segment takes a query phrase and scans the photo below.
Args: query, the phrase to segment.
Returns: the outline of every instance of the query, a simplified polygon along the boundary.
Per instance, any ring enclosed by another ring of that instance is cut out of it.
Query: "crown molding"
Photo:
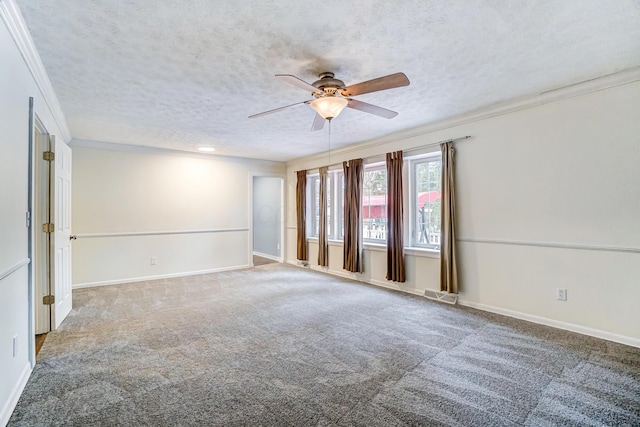
[[[532,95],[525,96],[494,104],[449,118],[385,136],[331,151],[331,155],[337,158],[342,155],[391,143],[479,121],[567,99],[592,93],[622,85],[640,81],[640,66],[638,66],[607,75]],[[327,151],[313,155],[301,157],[287,161],[287,165],[296,164],[302,162],[326,161]]]
[[[12,0],[0,0],[0,15],[13,39],[38,87],[42,94],[45,102],[50,110],[57,125],[61,133],[60,137],[67,143],[71,142],[72,136],[63,112],[38,52],[37,51],[23,17],[16,3]]]
[[[279,161],[231,156],[213,153],[202,153],[183,150],[155,147],[136,145],[124,144],[102,141],[88,140],[73,138],[68,145],[73,149],[75,147],[81,147],[117,151],[176,156],[197,158],[202,159],[241,163],[251,163],[269,165],[286,165],[285,162]]]

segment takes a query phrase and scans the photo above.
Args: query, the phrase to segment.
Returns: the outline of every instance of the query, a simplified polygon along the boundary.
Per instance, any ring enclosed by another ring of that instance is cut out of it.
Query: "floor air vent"
[[[458,294],[455,294],[437,291],[429,290],[425,290],[424,297],[429,299],[446,303],[451,304],[456,304],[458,296]]]

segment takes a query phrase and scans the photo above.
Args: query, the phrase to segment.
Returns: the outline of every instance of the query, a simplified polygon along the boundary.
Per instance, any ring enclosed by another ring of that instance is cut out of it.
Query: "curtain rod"
[[[408,149],[402,150],[403,154],[407,154],[414,151],[418,151],[426,148],[439,145],[443,143],[460,141],[465,140],[471,138],[470,134],[466,136],[444,140],[415,147],[410,148]],[[330,169],[333,167],[342,166],[343,162],[332,164],[326,166]],[[380,154],[375,155],[362,159],[365,160],[370,159],[385,155],[385,152]],[[308,171],[318,169],[323,166],[319,166],[314,168],[306,169]]]
[[[472,136],[468,135],[466,136],[444,140],[433,143],[426,144],[421,146],[409,148],[410,149],[402,150],[404,155],[413,151],[417,151],[426,148],[439,145],[443,143],[453,142],[458,141],[465,140],[471,138],[471,137]]]

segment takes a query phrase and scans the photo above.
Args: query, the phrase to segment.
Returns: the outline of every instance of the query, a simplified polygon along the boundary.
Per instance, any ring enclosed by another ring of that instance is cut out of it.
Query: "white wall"
[[[512,112],[449,127],[442,126],[411,136],[397,136],[387,143],[372,144],[331,155],[335,162],[358,157],[365,158],[400,149],[406,149],[471,134],[472,139],[456,143],[457,223],[461,286],[460,299],[464,304],[640,346],[640,184],[640,81],[554,101]],[[399,287],[409,292],[421,294],[427,289],[438,289],[439,260],[405,255],[408,268],[407,283]],[[295,263],[295,171],[323,166],[322,155],[288,163],[287,260]],[[365,273],[354,277],[377,284],[395,286],[384,279],[385,252],[366,250],[365,255]],[[341,274],[341,245],[330,247],[330,271]],[[316,266],[317,243],[310,241],[310,265]],[[556,301],[556,288],[567,288],[568,301]]]
[[[256,172],[284,173],[285,165],[280,163],[215,156],[182,154],[165,150],[118,148],[113,144],[107,145],[73,141],[72,232],[79,237],[73,244],[73,286],[112,283],[244,267],[249,265],[249,210],[251,206],[249,198],[249,175]],[[158,264],[151,265],[152,256]]]
[[[281,258],[281,231],[282,227],[281,220],[281,209],[282,203],[281,189],[283,179],[278,177],[258,176],[253,178],[253,249],[254,253],[273,256],[271,257]]]
[[[0,426],[7,422],[31,371],[30,359],[32,351],[29,344],[31,340],[29,307],[30,301],[28,274],[30,266],[26,263],[28,256],[28,230],[26,226],[25,215],[28,209],[29,149],[29,97],[34,97],[34,111],[51,134],[61,135],[52,114],[13,40],[4,22],[0,21],[0,221],[0,278],[0,335]],[[17,337],[17,353],[13,356],[13,337]],[[21,266],[13,272],[15,266]]]

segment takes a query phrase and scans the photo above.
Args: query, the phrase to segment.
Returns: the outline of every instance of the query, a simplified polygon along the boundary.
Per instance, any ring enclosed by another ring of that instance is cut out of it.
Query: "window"
[[[319,175],[308,176],[308,181],[307,186],[309,190],[310,199],[308,205],[310,222],[309,231],[309,235],[313,237],[317,237],[319,233],[319,192],[320,182]]]
[[[369,167],[365,166],[363,185],[362,215],[363,223],[363,240],[378,243],[386,241],[387,233],[387,182],[386,169],[384,164],[376,164]]]
[[[345,186],[344,173],[341,171],[337,171],[333,173],[332,196],[335,201],[333,208],[333,216],[334,220],[328,230],[334,231],[334,233],[330,234],[330,238],[337,240],[343,240],[344,236],[344,184]]]
[[[410,198],[411,232],[413,246],[435,249],[440,249],[441,215],[441,159],[438,155],[413,160],[410,162],[411,168],[412,181]]]
[[[331,171],[328,173],[327,192],[327,226],[328,238],[331,240],[341,240],[344,235],[343,202],[344,182],[344,176],[342,171]],[[319,237],[320,203],[320,175],[311,175],[308,179],[308,195],[309,237]]]

